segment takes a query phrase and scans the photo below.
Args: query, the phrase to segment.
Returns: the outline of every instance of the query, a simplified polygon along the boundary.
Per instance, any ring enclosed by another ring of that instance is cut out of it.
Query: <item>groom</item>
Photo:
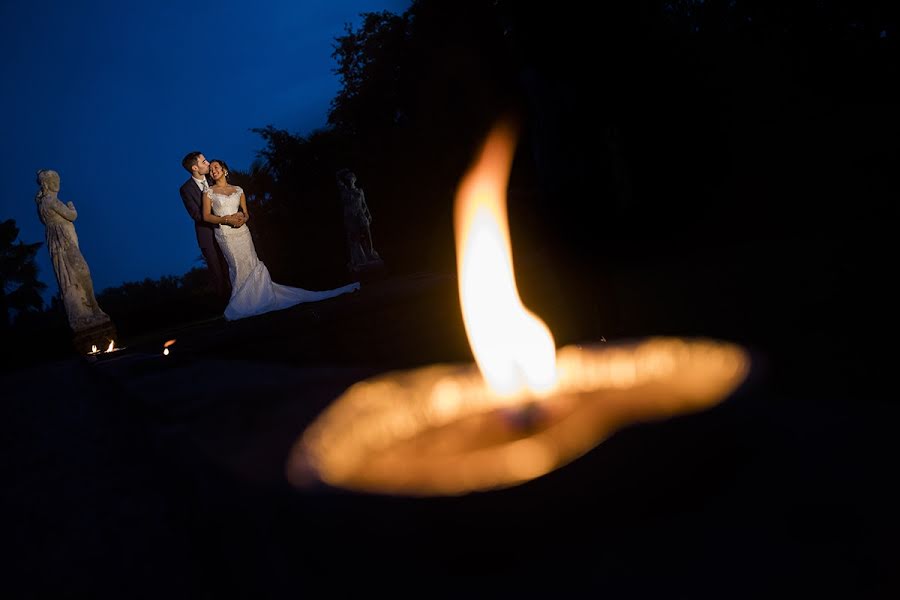
[[[209,187],[207,176],[209,169],[209,162],[200,151],[196,151],[186,154],[181,163],[191,176],[184,183],[180,189],[181,198],[188,213],[193,220],[198,244],[206,263],[213,288],[218,298],[223,304],[227,304],[231,292],[228,274],[228,267],[220,248],[216,242],[214,232],[217,226],[203,220],[202,209],[202,195]]]

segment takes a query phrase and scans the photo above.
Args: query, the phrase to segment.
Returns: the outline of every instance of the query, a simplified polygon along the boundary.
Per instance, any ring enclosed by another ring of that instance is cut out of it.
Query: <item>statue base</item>
[[[384,267],[384,261],[380,258],[375,258],[363,263],[354,264],[351,262],[347,264],[348,270],[355,273],[358,272],[371,271],[380,269]]]
[[[114,324],[110,321],[106,321],[99,324],[80,330],[74,332],[73,337],[73,344],[78,354],[85,355],[92,353],[92,346],[96,346],[97,350],[101,352],[105,351],[109,346],[110,342],[115,342],[118,336]]]
[[[379,258],[360,265],[348,265],[349,272],[355,276],[361,281],[371,281],[383,277],[386,271],[384,261]]]

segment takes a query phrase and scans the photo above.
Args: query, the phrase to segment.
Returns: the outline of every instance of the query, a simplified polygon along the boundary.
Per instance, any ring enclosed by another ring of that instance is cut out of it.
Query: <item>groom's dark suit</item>
[[[181,198],[188,213],[194,221],[194,224],[198,245],[205,259],[213,287],[223,302],[227,302],[230,294],[230,287],[227,264],[221,251],[216,242],[214,232],[217,226],[203,220],[202,211],[202,193],[195,180],[190,176],[180,189]]]

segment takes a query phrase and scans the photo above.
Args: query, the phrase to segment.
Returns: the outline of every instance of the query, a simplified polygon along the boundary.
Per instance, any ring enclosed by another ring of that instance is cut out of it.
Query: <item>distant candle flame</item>
[[[100,350],[96,344],[91,344],[91,350],[88,355],[98,355],[102,353],[111,353],[122,349],[121,348],[116,348],[114,340],[110,339],[109,344],[105,350]]]
[[[168,348],[164,348],[163,353],[164,356],[168,356],[169,354],[170,353]]]
[[[457,193],[455,208],[455,225],[460,298],[466,332],[478,367],[493,391],[502,397],[513,398],[530,394],[540,397],[552,392],[557,382],[555,341],[547,325],[524,307],[518,294],[514,275],[506,206],[506,191],[515,145],[515,136],[511,127],[502,124],[492,131],[474,165],[462,180]]]

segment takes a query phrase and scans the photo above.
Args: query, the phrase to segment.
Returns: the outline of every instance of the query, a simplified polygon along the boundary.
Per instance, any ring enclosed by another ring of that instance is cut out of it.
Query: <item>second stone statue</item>
[[[37,174],[38,191],[35,197],[39,218],[45,227],[45,238],[69,325],[74,333],[74,345],[80,354],[89,354],[95,346],[101,352],[116,341],[116,331],[111,319],[100,307],[95,296],[89,267],[80,250],[74,223],[78,214],[72,202],[63,203],[58,197],[60,186],[60,175],[54,170],[39,170]]]

